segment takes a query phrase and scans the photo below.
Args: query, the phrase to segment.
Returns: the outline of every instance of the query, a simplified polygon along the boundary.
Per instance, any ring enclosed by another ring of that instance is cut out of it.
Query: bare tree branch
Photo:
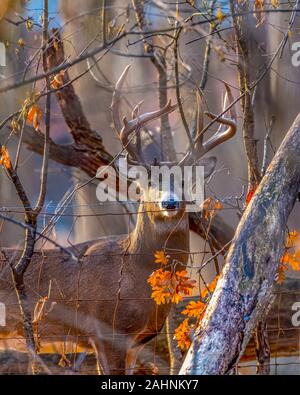
[[[243,95],[241,102],[243,113],[243,135],[248,164],[248,190],[254,190],[260,181],[261,177],[259,168],[257,152],[257,143],[254,136],[255,129],[252,99],[252,93],[250,89],[253,79],[251,79],[250,68],[251,63],[250,58],[254,55],[250,53],[249,42],[250,38],[245,19],[245,17],[233,17],[233,25],[235,30],[236,40],[237,65],[240,90],[241,95]],[[231,0],[230,3],[230,9],[233,16],[236,8],[241,11],[247,11],[249,5],[248,3],[238,4]]]

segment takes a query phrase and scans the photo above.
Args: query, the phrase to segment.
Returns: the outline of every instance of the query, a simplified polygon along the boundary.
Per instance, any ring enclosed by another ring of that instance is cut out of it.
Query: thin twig
[[[41,211],[43,207],[46,195],[46,191],[48,175],[49,152],[50,150],[50,131],[51,109],[51,87],[50,80],[49,76],[45,77],[46,83],[46,109],[45,126],[44,145],[43,160],[41,174],[41,180],[40,191],[34,211],[34,215],[37,217]],[[48,29],[49,25],[48,20],[49,17],[48,12],[48,0],[45,0],[44,6],[43,25],[43,36],[42,45],[45,49],[43,53],[43,64],[44,70],[46,73],[48,69],[46,48],[48,43]]]

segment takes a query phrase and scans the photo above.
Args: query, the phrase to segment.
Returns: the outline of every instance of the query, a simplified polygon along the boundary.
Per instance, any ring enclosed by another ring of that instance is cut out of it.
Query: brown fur
[[[141,345],[157,334],[163,326],[170,308],[169,304],[157,306],[151,298],[151,289],[147,281],[150,274],[159,267],[154,261],[154,251],[165,249],[168,254],[180,262],[179,266],[186,264],[188,258],[189,240],[188,222],[184,207],[169,216],[157,211],[157,204],[143,203],[140,208],[135,229],[128,235],[107,237],[94,242],[86,243],[75,246],[78,251],[86,251],[79,264],[71,260],[68,255],[55,250],[37,251],[34,256],[25,276],[25,281],[34,317],[34,309],[40,298],[50,295],[43,310],[45,315],[38,323],[37,331],[39,336],[40,352],[76,352],[93,349],[96,353],[101,371],[105,373],[123,374],[132,372],[136,357]],[[7,249],[2,251],[7,258],[1,260],[0,289],[0,302],[5,303],[7,312],[7,326],[0,329],[0,348],[11,348],[21,351],[26,351],[21,318],[18,303],[12,281],[8,261],[17,259],[16,251]]]

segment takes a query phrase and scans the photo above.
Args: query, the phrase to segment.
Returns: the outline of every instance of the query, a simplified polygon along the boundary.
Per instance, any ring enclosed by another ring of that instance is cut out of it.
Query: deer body
[[[86,250],[80,263],[76,263],[56,250],[48,250],[35,253],[25,277],[25,282],[33,317],[37,316],[38,302],[48,296],[36,329],[39,339],[41,353],[51,352],[60,353],[66,352],[66,344],[68,352],[77,352],[93,348],[96,352],[101,372],[120,374],[129,373],[134,361],[131,356],[134,349],[138,351],[140,346],[152,338],[161,330],[170,308],[169,304],[157,306],[151,298],[151,289],[147,281],[150,274],[159,267],[154,261],[155,250],[163,249],[182,266],[188,260],[189,236],[187,214],[180,210],[166,221],[159,213],[153,213],[146,204],[141,204],[135,229],[128,235],[104,238],[92,243],[86,243],[77,246],[78,250]],[[5,259],[1,261],[0,300],[6,307],[6,327],[0,327],[0,349],[10,348],[19,351],[26,351],[26,344],[23,338],[22,320],[8,264],[12,251],[4,250]],[[4,271],[2,265],[8,265]]]

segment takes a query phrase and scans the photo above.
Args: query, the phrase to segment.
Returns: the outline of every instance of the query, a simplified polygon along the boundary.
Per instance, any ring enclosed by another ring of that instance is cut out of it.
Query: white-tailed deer
[[[93,349],[96,353],[100,369],[105,374],[123,374],[132,372],[139,348],[159,333],[164,324],[170,308],[169,304],[157,305],[151,298],[151,290],[147,280],[149,276],[158,266],[154,262],[154,255],[157,250],[165,250],[172,260],[176,260],[178,267],[186,265],[189,255],[189,224],[184,201],[180,201],[169,191],[162,191],[160,201],[151,201],[148,196],[157,191],[158,185],[151,186],[140,203],[135,227],[131,233],[121,236],[113,236],[77,245],[75,250],[81,257],[79,263],[74,262],[68,255],[56,250],[36,251],[25,275],[25,283],[31,306],[37,338],[41,353],[79,352],[83,350]],[[0,327],[0,349],[13,349],[26,352],[26,344],[23,337],[23,328],[18,303],[11,276],[9,262],[18,258],[15,251],[6,248],[0,255],[0,302],[6,305],[6,326]],[[148,122],[175,109],[170,103],[160,110],[138,116],[136,109],[133,113],[133,119],[128,121],[124,118],[122,123],[119,116],[120,100],[120,92],[129,67],[127,67],[117,83],[112,102],[112,112],[115,125],[130,162],[147,166],[154,164],[147,162],[140,144],[132,138],[132,133],[137,132]],[[217,162],[214,157],[202,158],[210,149],[234,136],[236,129],[236,118],[234,110],[230,110],[231,119],[219,117],[220,129],[210,138],[203,142],[203,135],[198,135],[193,151],[181,161],[180,165],[195,163],[205,166],[205,176],[210,176]],[[203,129],[201,113],[199,113],[198,133]],[[226,86],[228,97],[232,99],[230,91]]]

